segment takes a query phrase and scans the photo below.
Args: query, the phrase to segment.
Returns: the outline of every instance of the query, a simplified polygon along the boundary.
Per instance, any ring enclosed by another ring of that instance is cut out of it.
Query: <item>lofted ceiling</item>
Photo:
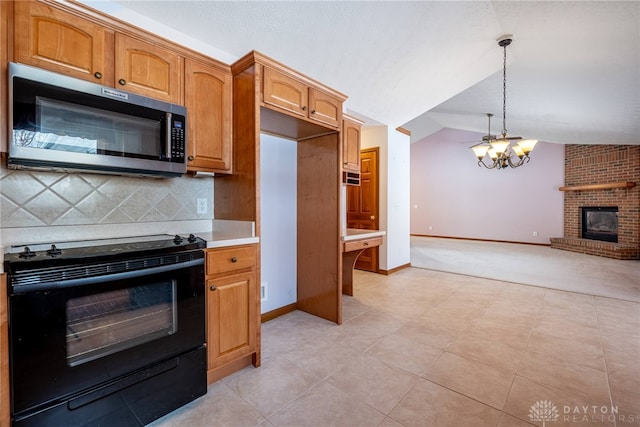
[[[348,95],[346,110],[370,122],[404,127],[412,132],[412,143],[445,127],[483,133],[487,131],[486,112],[495,113],[491,132],[499,134],[502,127],[502,50],[495,39],[506,33],[513,34],[513,44],[507,48],[507,128],[509,136],[516,135],[554,143],[619,144],[640,144],[640,1],[361,1],[172,1],[108,0],[83,0],[88,4],[130,21],[132,12],[229,54],[222,61],[231,62],[252,50],[257,50]]]

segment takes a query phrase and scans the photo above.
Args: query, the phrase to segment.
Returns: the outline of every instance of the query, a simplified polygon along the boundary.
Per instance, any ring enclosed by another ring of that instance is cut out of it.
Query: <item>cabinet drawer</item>
[[[256,250],[255,246],[242,246],[238,247],[207,251],[206,264],[207,275],[213,275],[238,270],[253,268],[256,262]]]
[[[382,237],[373,237],[375,238],[357,240],[344,242],[344,252],[348,252],[353,251],[379,246],[382,244]]]

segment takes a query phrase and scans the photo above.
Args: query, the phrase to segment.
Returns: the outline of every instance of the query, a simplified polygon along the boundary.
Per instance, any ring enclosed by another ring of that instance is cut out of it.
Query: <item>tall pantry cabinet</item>
[[[342,320],[342,247],[342,208],[340,203],[342,156],[341,142],[342,106],[346,96],[258,52],[252,51],[232,65],[234,91],[234,174],[214,181],[215,218],[255,221],[258,236],[260,232],[259,178],[260,174],[260,136],[262,132],[297,141],[297,255],[296,259],[297,281],[297,295],[296,308],[340,324]]]

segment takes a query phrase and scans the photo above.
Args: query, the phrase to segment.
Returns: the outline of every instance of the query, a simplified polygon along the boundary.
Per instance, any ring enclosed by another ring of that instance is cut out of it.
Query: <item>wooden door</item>
[[[231,73],[226,73],[214,67],[187,59],[185,63],[185,102],[188,112],[187,126],[188,170],[231,173],[232,143],[231,137],[232,115],[232,78]]]
[[[361,186],[347,186],[347,228],[379,230],[379,188],[378,161],[379,147],[361,150],[360,160]],[[379,255],[379,247],[364,250],[355,263],[355,268],[368,271],[377,272],[379,265],[378,261]]]
[[[174,52],[161,47],[154,45],[120,34],[116,34],[115,43],[115,86],[124,90],[172,103],[182,105],[183,69],[183,60],[181,56]]]
[[[113,86],[113,34],[97,24],[38,2],[26,1],[15,1],[14,5],[15,9],[15,61],[108,86]]]
[[[211,279],[207,281],[207,341],[208,369],[210,370],[230,362],[255,351],[257,336],[256,323],[258,315],[255,310],[256,304],[256,294],[255,290],[256,276],[254,271]]]

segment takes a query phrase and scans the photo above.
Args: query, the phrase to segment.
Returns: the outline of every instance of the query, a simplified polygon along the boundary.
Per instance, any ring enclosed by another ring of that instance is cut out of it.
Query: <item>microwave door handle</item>
[[[166,114],[166,157],[167,159],[171,159],[171,131],[172,113],[168,112]]]

